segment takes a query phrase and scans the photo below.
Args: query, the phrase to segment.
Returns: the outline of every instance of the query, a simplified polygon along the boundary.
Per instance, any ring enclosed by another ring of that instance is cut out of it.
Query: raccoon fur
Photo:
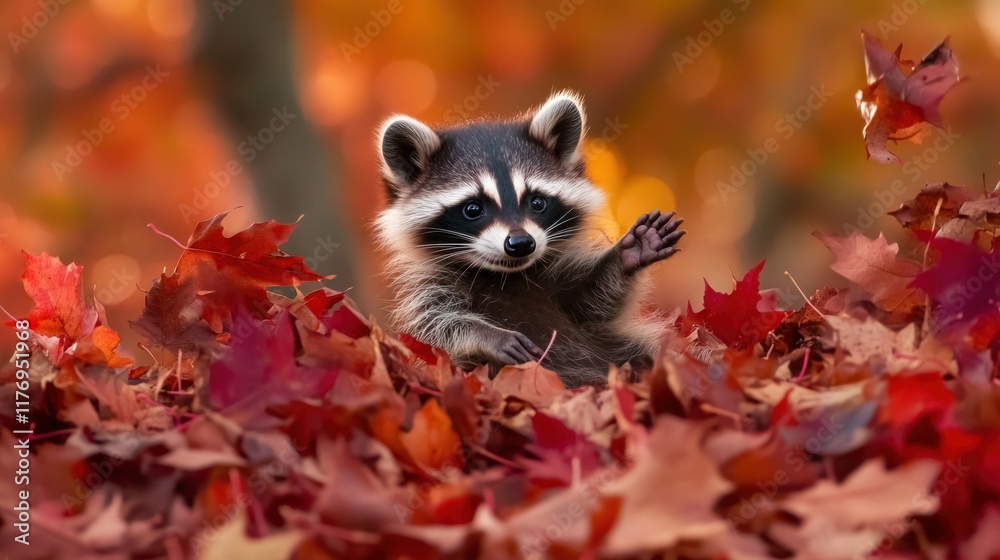
[[[642,215],[617,243],[599,235],[595,222],[605,206],[605,195],[587,177],[582,151],[586,117],[578,95],[561,91],[523,118],[507,121],[476,122],[436,130],[409,116],[390,116],[378,131],[378,147],[388,204],[374,223],[378,238],[391,257],[386,270],[397,295],[391,314],[395,327],[426,343],[443,348],[464,368],[487,363],[493,376],[501,367],[540,359],[555,330],[555,339],[542,364],[556,372],[568,387],[606,382],[610,364],[646,364],[658,351],[665,325],[657,316],[640,313],[646,290],[645,267],[674,255],[677,241],[685,234],[674,214],[655,211]]]

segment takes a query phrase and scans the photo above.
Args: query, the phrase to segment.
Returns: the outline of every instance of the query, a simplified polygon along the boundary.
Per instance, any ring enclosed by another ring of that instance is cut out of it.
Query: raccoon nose
[[[529,255],[535,250],[535,240],[523,230],[512,230],[506,239],[504,245],[504,249],[507,254],[512,257],[524,257]]]

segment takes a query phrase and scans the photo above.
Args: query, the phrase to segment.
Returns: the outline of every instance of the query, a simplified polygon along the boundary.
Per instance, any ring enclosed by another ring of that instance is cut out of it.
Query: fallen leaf
[[[791,531],[783,531],[779,539],[801,555],[806,551],[818,558],[843,558],[842,554],[848,550],[852,554],[868,554],[878,546],[881,533],[887,525],[899,523],[914,515],[929,515],[938,510],[938,497],[929,492],[941,469],[939,462],[928,460],[913,461],[889,472],[881,458],[867,460],[841,483],[823,480],[807,490],[790,495],[782,502],[781,507],[803,519],[803,524]],[[822,548],[818,544],[828,547],[825,553],[821,553]]]
[[[665,416],[661,416],[649,435],[646,448],[640,452],[635,465],[618,479],[609,483],[601,494],[621,497],[621,507],[617,521],[604,542],[602,552],[609,555],[636,555],[648,551],[663,550],[673,546],[683,539],[705,539],[728,532],[728,524],[713,511],[716,501],[734,486],[720,475],[717,465],[711,460],[702,447],[706,425]]]
[[[763,300],[759,290],[759,275],[764,265],[764,260],[758,265],[748,271],[741,280],[736,282],[733,292],[729,294],[716,292],[706,281],[702,312],[693,313],[689,302],[687,314],[687,319],[697,324],[702,325],[729,347],[739,349],[749,348],[763,340],[768,333],[778,326],[788,312],[776,311],[773,307],[761,304]]]
[[[931,231],[934,224],[940,227],[958,216],[963,205],[980,197],[973,190],[964,186],[951,185],[947,183],[936,183],[924,186],[914,198],[901,204],[899,209],[888,212],[904,227],[914,230]],[[935,211],[940,200],[941,206],[935,218]]]
[[[919,143],[929,130],[929,125],[942,126],[939,110],[940,101],[960,80],[957,62],[946,38],[916,65],[904,65],[900,58],[902,44],[893,54],[886,51],[877,39],[862,31],[868,86],[856,93],[856,102],[865,122],[864,134],[867,155],[882,164],[901,163],[897,156],[888,151],[885,144],[890,140],[908,140]]]
[[[557,397],[563,394],[567,390],[557,374],[534,362],[529,362],[524,364],[502,367],[492,383],[492,389],[505,397],[515,397],[540,407],[550,404]]]
[[[412,458],[422,467],[433,471],[461,469],[463,464],[462,457],[462,442],[452,427],[452,421],[435,399],[428,399],[414,417],[411,429],[401,435],[401,440]]]
[[[896,310],[902,307],[910,307],[921,303],[922,297],[918,292],[909,286],[922,270],[919,263],[898,258],[899,246],[895,243],[889,244],[881,233],[876,239],[871,239],[855,231],[849,238],[828,234],[814,233],[838,259],[830,267],[837,273],[853,282],[872,295],[872,300],[885,310]]]
[[[213,538],[199,540],[203,547],[200,551],[200,558],[204,560],[226,560],[236,557],[247,558],[290,559],[306,535],[301,529],[290,528],[263,538],[250,538],[247,534],[247,515],[241,510],[218,529],[213,527]]]

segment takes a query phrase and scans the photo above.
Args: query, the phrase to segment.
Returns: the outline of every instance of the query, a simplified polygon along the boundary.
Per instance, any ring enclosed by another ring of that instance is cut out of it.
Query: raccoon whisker
[[[464,244],[459,244],[452,246],[447,246],[443,245],[435,246],[419,246],[419,248],[427,250],[427,252],[431,254],[450,253],[459,253],[468,249],[468,246]]]
[[[548,238],[549,242],[567,239],[574,237],[580,230],[568,230],[559,233]]]
[[[466,243],[460,243],[456,242],[454,243],[442,243],[420,244],[416,247],[426,248],[433,247],[466,247],[469,245]]]
[[[566,217],[571,213],[571,210],[566,212],[550,226],[544,230],[544,233],[547,234],[553,229],[565,221]]]
[[[526,270],[522,270],[520,273],[525,280],[527,286],[533,285],[542,290],[545,290],[542,286],[531,280],[528,275]]]
[[[470,252],[471,250],[468,246],[464,246],[452,247],[441,247],[433,248],[427,251],[428,254],[435,255],[445,254],[452,255],[458,255]]]
[[[559,231],[550,235],[548,239],[558,239],[572,237],[578,233],[587,229],[589,229],[581,226],[574,226]]]
[[[425,227],[420,230],[426,232],[435,232],[448,234],[459,238],[471,240],[475,240],[477,238],[475,236],[462,232],[451,230],[443,229],[441,228]]]
[[[483,269],[480,263],[484,264],[487,262],[486,258],[478,254],[476,260],[473,264],[475,264],[477,269],[475,274],[469,286],[469,293],[472,294],[472,289],[477,278],[479,274]]]

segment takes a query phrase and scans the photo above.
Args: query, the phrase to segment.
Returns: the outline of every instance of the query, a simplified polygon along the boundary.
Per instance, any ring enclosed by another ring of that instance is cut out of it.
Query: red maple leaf
[[[977,246],[946,238],[934,238],[929,244],[941,254],[938,262],[913,280],[912,286],[922,289],[937,305],[934,312],[935,323],[942,327],[959,322],[964,323],[996,310],[1000,297],[1000,251],[996,247],[989,254]]]
[[[22,251],[25,262],[25,271],[22,277],[25,292],[34,302],[34,307],[26,318],[29,322],[29,328],[38,334],[75,340],[92,331],[98,322],[98,314],[95,306],[85,301],[82,285],[82,268],[74,263],[65,266],[59,258],[43,253],[37,257]],[[6,324],[13,326],[13,321]]]
[[[211,365],[208,387],[212,407],[223,411],[232,418],[238,418],[244,425],[260,422],[263,426],[271,423],[264,415],[268,407],[287,403],[293,400],[322,396],[331,388],[336,378],[336,373],[320,368],[299,367],[295,359],[295,340],[291,318],[284,312],[271,322],[256,322],[248,314],[240,313],[236,319],[251,326],[244,336],[234,336],[229,354]]]
[[[216,335],[233,329],[233,314],[237,309],[252,310],[259,321],[267,315],[273,304],[268,297],[267,288],[275,286],[296,286],[304,282],[321,280],[326,278],[309,269],[302,258],[285,254],[277,247],[287,240],[296,224],[280,224],[274,221],[257,223],[229,237],[224,236],[222,222],[229,212],[224,212],[197,225],[171,275],[161,275],[147,295],[145,308],[139,319],[131,324],[135,330],[155,344],[171,350],[192,350],[196,348],[212,348],[216,346]],[[320,288],[306,296],[305,305],[315,312],[324,313],[343,298],[344,294]]]
[[[856,102],[866,122],[864,132],[867,156],[881,163],[900,163],[900,159],[885,148],[887,140],[910,140],[918,143],[929,130],[929,125],[941,126],[939,106],[943,98],[960,80],[957,62],[946,38],[916,65],[905,65],[900,58],[902,44],[892,54],[884,49],[877,39],[862,31],[868,87],[856,93]]]
[[[25,292],[36,304],[26,318],[32,331],[39,335],[53,337],[57,342],[50,350],[50,359],[57,363],[62,361],[63,351],[85,363],[119,367],[130,365],[134,359],[118,350],[120,338],[117,332],[102,324],[102,313],[95,303],[86,303],[83,290],[82,268],[74,263],[64,266],[60,259],[43,253],[36,257],[22,251],[25,261],[25,271],[22,277]],[[8,325],[13,326],[14,322],[9,320]]]
[[[780,324],[787,312],[774,310],[772,299],[764,299],[759,290],[759,275],[766,261],[762,261],[758,265],[748,271],[742,279],[736,282],[733,292],[726,294],[715,291],[706,280],[702,311],[694,313],[689,302],[686,318],[696,324],[702,325],[726,345],[735,349],[746,349],[763,340],[767,334]]]
[[[133,329],[153,343],[168,350],[192,351],[198,348],[213,348],[217,346],[217,336],[200,316],[200,305],[197,299],[197,287],[193,278],[183,278],[178,273],[168,276],[163,274],[153,284],[146,296],[144,309],[138,320],[129,322]]]
[[[531,422],[535,437],[534,443],[526,447],[539,458],[521,460],[527,467],[527,477],[544,487],[553,486],[571,486],[574,477],[587,477],[600,467],[600,450],[581,434],[568,427],[559,419],[543,413],[538,413],[532,416]]]
[[[303,258],[286,254],[277,247],[287,241],[296,224],[281,224],[272,220],[253,224],[248,228],[228,237],[224,235],[222,222],[229,213],[225,212],[198,224],[178,262],[174,273],[181,275],[180,286],[190,277],[194,280],[203,307],[201,315],[216,333],[231,328],[233,311],[240,308],[251,310],[268,309],[272,306],[266,295],[266,288],[277,286],[297,286],[305,282],[327,279],[306,267]]]

